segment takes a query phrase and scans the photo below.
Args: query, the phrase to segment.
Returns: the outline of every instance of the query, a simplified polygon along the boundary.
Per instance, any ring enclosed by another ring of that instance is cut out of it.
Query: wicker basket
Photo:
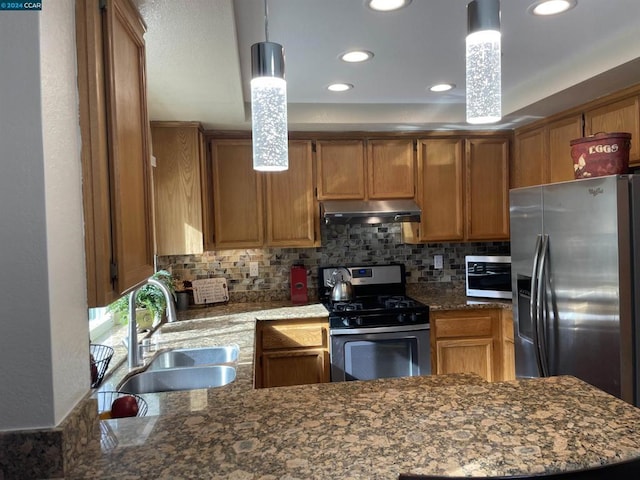
[[[587,178],[627,173],[629,168],[629,159],[631,140],[631,134],[625,132],[601,133],[570,141],[572,159],[574,164],[574,174],[576,179]]]
[[[140,417],[145,416],[148,410],[148,405],[144,398],[136,394],[117,391],[98,391],[96,397],[98,401],[98,411],[99,415],[103,414],[111,411],[111,407],[114,401],[118,398],[126,396],[131,396],[135,398],[138,404],[138,411],[136,416]]]
[[[113,357],[114,351],[110,346],[95,344],[90,344],[91,384],[91,388],[95,388],[99,386],[103,380],[112,357]]]

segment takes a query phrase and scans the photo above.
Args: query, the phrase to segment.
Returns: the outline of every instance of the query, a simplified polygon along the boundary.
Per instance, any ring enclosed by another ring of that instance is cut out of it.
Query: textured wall
[[[46,3],[42,11],[4,12],[0,15],[0,86],[0,143],[2,150],[0,185],[0,255],[3,271],[0,287],[1,322],[0,354],[0,431],[55,427],[89,390],[88,333],[84,254],[75,49],[74,0]],[[36,456],[37,448],[30,442],[23,451],[26,456]]]
[[[79,127],[79,109],[78,105],[75,18],[75,2],[71,0],[59,0],[46,3],[40,15],[40,64],[45,191],[47,226],[46,232],[54,398],[55,402],[55,425],[59,424],[87,392],[90,378],[88,362],[86,276],[84,257],[84,235],[81,160],[80,156],[81,142]]]
[[[318,266],[394,263],[404,263],[408,274],[407,283],[443,283],[460,284],[464,282],[464,255],[509,254],[509,242],[457,243],[444,243],[420,245],[403,244],[400,224],[381,224],[372,226],[366,225],[339,225],[322,227],[322,248],[281,248],[208,251],[202,255],[166,256],[158,258],[158,268],[171,268],[176,275],[184,279],[194,279],[212,277],[227,277],[231,300],[276,300],[287,299],[289,295],[289,270],[292,265],[303,265],[310,271],[309,288],[315,294]],[[260,275],[255,278],[249,277],[249,262],[259,262]],[[433,270],[433,256],[437,254],[443,255],[444,269]]]

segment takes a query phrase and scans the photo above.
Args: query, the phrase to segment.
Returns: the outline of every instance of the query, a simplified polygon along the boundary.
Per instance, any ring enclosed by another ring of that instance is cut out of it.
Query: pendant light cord
[[[264,0],[264,6],[265,26],[265,37],[267,43],[269,41],[268,30],[268,11],[267,0]]]

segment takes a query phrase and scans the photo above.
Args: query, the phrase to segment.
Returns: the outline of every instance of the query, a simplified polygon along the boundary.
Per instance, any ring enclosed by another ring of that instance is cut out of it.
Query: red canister
[[[631,134],[626,132],[614,132],[612,133],[598,133],[594,135],[570,141],[571,153],[574,165],[574,173],[576,179],[628,173],[631,138]]]
[[[308,301],[307,282],[307,272],[305,266],[295,265],[291,267],[290,274],[290,285],[291,299],[292,303],[297,304],[305,303]]]

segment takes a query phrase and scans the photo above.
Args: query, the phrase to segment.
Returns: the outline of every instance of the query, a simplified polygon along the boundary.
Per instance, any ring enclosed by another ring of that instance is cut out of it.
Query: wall
[[[42,11],[2,12],[0,19],[0,139],[2,147],[2,174],[0,178],[0,261],[4,269],[0,281],[0,321],[2,328],[0,345],[0,431],[41,428],[56,426],[87,392],[89,387],[88,350],[88,328],[86,304],[77,98],[75,74],[75,33],[73,0],[61,0],[45,3]]]
[[[317,287],[317,266],[393,263],[403,263],[406,267],[408,283],[434,283],[461,286],[464,282],[464,255],[509,254],[509,242],[461,243],[448,243],[412,245],[402,243],[401,228],[399,224],[380,224],[375,226],[363,225],[335,225],[321,227],[322,248],[283,248],[208,251],[201,255],[167,256],[158,258],[158,268],[171,268],[175,275],[188,279],[215,277],[226,277],[232,301],[284,300],[289,298],[289,268],[295,264],[303,265],[311,272],[309,287],[314,294]],[[443,255],[444,269],[433,270],[433,257],[436,253]],[[249,262],[258,261],[260,273],[257,278],[249,277]]]
[[[40,24],[42,123],[43,133],[48,275],[54,395],[55,403],[54,424],[58,425],[89,390],[88,308],[87,310],[82,187],[81,146],[77,84],[77,69],[75,35],[75,0],[58,0],[45,3]]]

